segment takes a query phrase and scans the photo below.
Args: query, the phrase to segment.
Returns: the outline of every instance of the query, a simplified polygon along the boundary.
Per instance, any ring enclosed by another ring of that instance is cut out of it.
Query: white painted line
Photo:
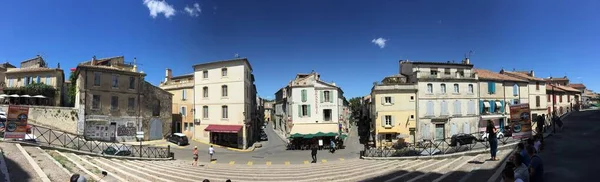
[[[135,171],[136,172],[147,176],[151,176],[155,178],[160,181],[170,182],[174,182],[174,181],[158,177],[158,176],[151,175],[147,173],[140,171],[131,168],[118,163],[119,162],[115,162],[111,161],[111,163],[123,168],[133,171]],[[104,159],[103,158],[100,160],[105,160],[109,161],[110,160]],[[95,160],[99,160],[97,159],[99,158],[95,159]]]
[[[99,160],[95,158],[93,158],[94,160],[102,165],[107,166],[118,172],[122,174],[127,174],[127,175],[132,177],[140,181],[149,182],[150,182],[150,181],[133,174],[130,173],[122,170],[113,166],[109,165],[106,163]]]
[[[83,167],[83,166],[78,163],[64,154],[57,150],[54,151],[64,157],[75,165],[76,165],[76,167],[83,171],[83,172],[87,174],[91,177],[96,181],[100,181],[101,179],[101,178],[91,172]]]
[[[478,155],[477,155],[471,158],[465,162],[461,164],[460,164],[454,168],[450,171],[446,173],[438,178],[432,181],[433,182],[438,182],[452,174],[452,173],[456,171],[465,165],[469,162],[474,160],[478,157],[484,154],[480,154]]]
[[[175,176],[165,173],[158,172],[154,171],[141,167],[137,166],[138,168],[139,169],[147,172],[150,173],[158,175],[167,176],[167,177],[176,178],[180,180],[189,181],[196,181],[198,180],[187,179],[179,176]],[[131,163],[124,162],[123,165],[126,165],[130,167],[135,167],[134,165],[130,164]],[[112,159],[115,160],[117,159]]]
[[[428,172],[413,178],[414,179],[412,179],[407,182],[413,182],[430,174],[434,172],[437,172],[445,168],[446,168],[452,164],[458,161],[463,158],[462,156],[458,158],[448,163],[447,163],[444,165],[437,168],[432,171]]]
[[[71,154],[74,156],[87,164],[88,164],[102,171],[108,171],[100,167],[93,163],[92,163],[76,154]],[[108,175],[113,177],[120,181],[126,182],[127,180],[124,179],[118,176],[113,174],[114,173],[109,173]]]
[[[33,168],[34,170],[41,179],[44,182],[52,182],[35,161],[25,150],[20,144],[16,144],[17,147],[22,153],[28,162]]]
[[[412,165],[405,169],[407,169],[407,173],[403,174],[404,175],[397,176],[391,179],[386,180],[385,182],[391,182],[401,178],[407,175],[413,173],[411,172],[416,171],[410,169],[413,168],[419,165],[433,160],[434,159],[430,159],[430,160],[425,161]],[[420,168],[416,170],[418,170],[420,170],[427,167],[437,164],[437,163],[445,161],[446,159],[439,161]]]
[[[39,147],[35,147],[42,152],[42,156],[43,155],[46,157],[54,163],[64,171],[64,172],[70,176],[72,176],[72,174],[74,174],[69,171],[64,167],[57,161],[51,156],[42,149]]]

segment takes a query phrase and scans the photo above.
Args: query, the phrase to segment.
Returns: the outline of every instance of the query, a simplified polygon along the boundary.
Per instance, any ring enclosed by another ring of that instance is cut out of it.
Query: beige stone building
[[[273,101],[266,101],[268,102],[264,102],[264,121],[267,123],[271,122],[273,120],[274,110],[274,106],[275,102]]]
[[[171,131],[171,94],[159,88],[152,85],[144,80],[145,73],[138,71],[135,64],[126,64],[123,56],[99,59],[94,56],[92,60],[78,64],[75,72],[78,76],[76,83],[76,92],[75,107],[79,109],[78,134],[84,134],[88,139],[118,141],[135,141],[136,131],[145,131],[145,140],[161,139]]]
[[[63,94],[62,90],[64,81],[64,73],[60,66],[56,68],[48,68],[46,63],[42,57],[38,55],[34,58],[21,62],[21,68],[11,68],[12,65],[7,65],[6,72],[4,72],[4,81],[7,90],[14,88],[24,87],[28,85],[36,83],[40,83],[48,85],[53,87],[55,91],[54,95],[44,95],[46,101],[45,103],[52,106],[61,106]]]
[[[174,132],[179,133],[183,133],[191,139],[194,135],[194,74],[187,74],[176,76],[172,76],[172,69],[166,69],[165,80],[160,84],[160,88],[167,91],[173,95],[172,104],[173,122]]]

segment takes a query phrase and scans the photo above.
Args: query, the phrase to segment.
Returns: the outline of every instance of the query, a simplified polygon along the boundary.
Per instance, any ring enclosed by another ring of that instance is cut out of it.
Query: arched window
[[[430,84],[427,84],[427,93],[432,94],[433,92],[433,86],[430,82]]]
[[[514,96],[518,96],[519,94],[519,88],[518,84],[515,83],[513,86],[513,94]]]

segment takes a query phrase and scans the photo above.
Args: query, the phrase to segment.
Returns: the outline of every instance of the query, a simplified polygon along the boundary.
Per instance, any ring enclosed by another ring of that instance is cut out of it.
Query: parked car
[[[472,144],[478,139],[474,136],[470,134],[460,133],[458,134],[456,134],[451,137],[450,146],[459,146],[467,144]]]
[[[26,136],[22,139],[17,139],[20,141],[28,142],[33,143],[38,143],[39,141],[35,135],[29,133],[24,135]]]
[[[128,156],[132,155],[131,148],[131,147],[123,145],[121,146],[110,146],[105,149],[102,153],[103,154],[107,155],[124,156]]]
[[[166,137],[167,141],[177,144],[179,146],[188,145],[189,143],[187,136],[181,133],[174,133]]]
[[[488,141],[489,134],[487,132],[483,131],[480,132],[480,137],[482,141]],[[500,139],[504,137],[504,133],[502,132],[497,132],[496,135],[497,133],[497,137],[495,138]]]

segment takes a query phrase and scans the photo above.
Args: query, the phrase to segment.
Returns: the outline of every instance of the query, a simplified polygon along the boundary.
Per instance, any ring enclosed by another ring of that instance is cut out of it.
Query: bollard
[[[170,157],[174,157],[172,156],[171,156],[170,147],[170,145],[168,145],[167,148],[167,153],[169,156]]]

